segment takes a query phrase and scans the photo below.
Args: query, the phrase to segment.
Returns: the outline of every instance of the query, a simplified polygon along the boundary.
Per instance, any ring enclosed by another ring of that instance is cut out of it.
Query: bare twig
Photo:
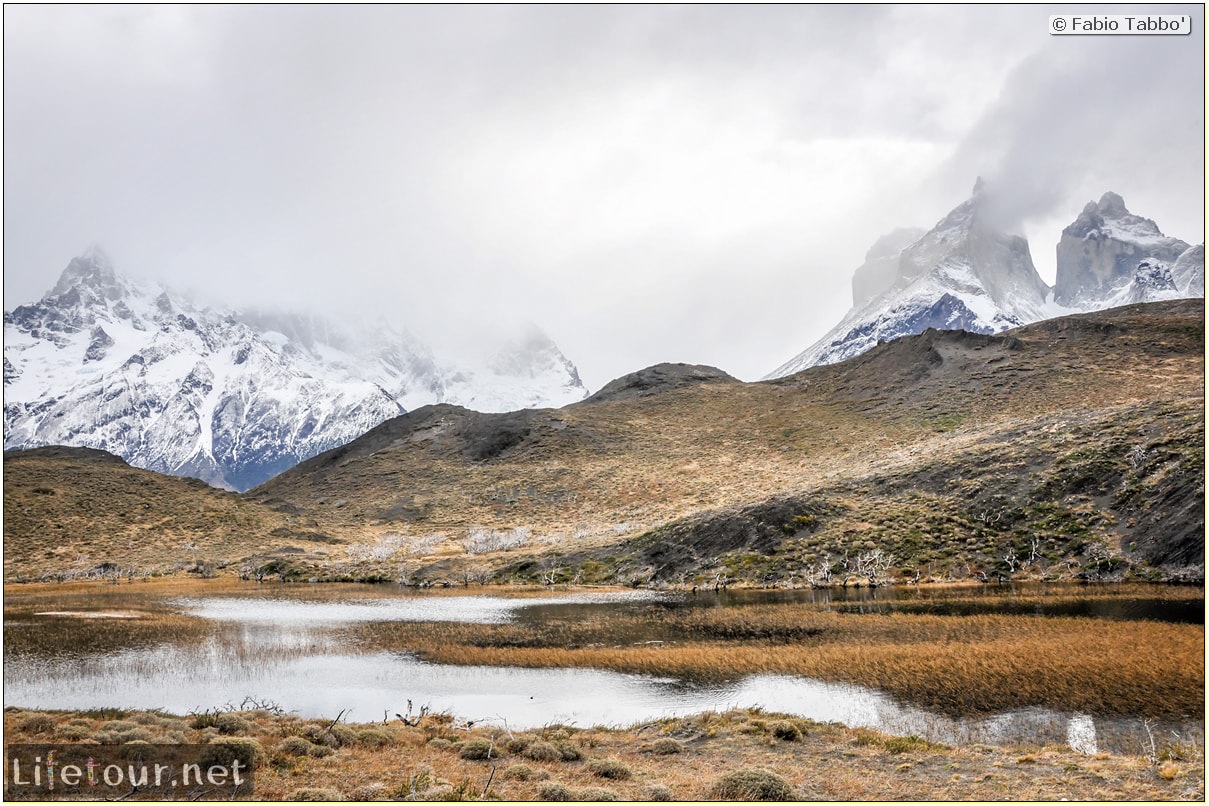
[[[338,723],[345,713],[347,709],[342,709],[338,714],[336,718],[329,723],[324,729],[324,732],[330,732],[331,728],[337,723]]]
[[[496,765],[493,764],[487,781],[480,795],[480,800],[485,798],[490,787],[496,770]]]

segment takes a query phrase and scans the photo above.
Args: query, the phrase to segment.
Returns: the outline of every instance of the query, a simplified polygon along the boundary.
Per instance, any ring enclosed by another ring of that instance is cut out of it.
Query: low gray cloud
[[[964,198],[978,173],[996,180],[1043,270],[1052,245],[1085,201],[1112,188],[1136,210],[1185,240],[1203,239],[1203,13],[1197,6],[1192,37],[1050,37],[1045,7],[781,6],[9,6],[5,7],[5,305],[10,308],[45,293],[70,257],[96,241],[131,274],[154,277],[220,302],[386,315],[435,341],[461,342],[488,322],[534,320],[551,333],[593,387],[657,360],[711,363],[743,378],[757,378],[831,327],[850,304],[850,275],[876,237],[900,225],[931,225]]]
[[[959,182],[980,169],[993,184],[1007,226],[1070,221],[1072,201],[1097,199],[1108,188],[1123,194],[1136,211],[1155,218],[1170,234],[1200,240],[1204,206],[1193,203],[1204,194],[1204,154],[1193,144],[1204,141],[1204,41],[1190,36],[1090,36],[1086,37],[1053,37],[1008,75],[995,105],[968,131],[947,169]],[[1044,241],[1033,247],[1053,247]]]

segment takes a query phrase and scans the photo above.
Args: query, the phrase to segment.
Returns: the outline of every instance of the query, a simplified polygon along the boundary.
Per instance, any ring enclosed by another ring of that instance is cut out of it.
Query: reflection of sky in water
[[[503,623],[511,620],[519,610],[530,607],[569,604],[602,604],[647,601],[659,598],[653,591],[595,593],[533,598],[510,598],[490,596],[424,597],[362,599],[332,602],[236,597],[181,598],[171,600],[169,604],[190,615],[218,621],[273,625],[283,627],[307,625],[314,626],[331,626],[361,622],[407,621],[476,623],[482,624]]]
[[[186,612],[220,622],[218,633],[197,643],[161,645],[106,653],[81,651],[66,657],[7,657],[4,672],[6,706],[79,709],[103,706],[165,710],[176,714],[239,703],[249,696],[306,716],[333,717],[344,709],[351,721],[370,721],[406,712],[408,700],[462,718],[524,728],[556,723],[623,726],[663,717],[758,706],[772,712],[795,714],[822,722],[837,722],[947,743],[1063,742],[1085,753],[1105,748],[1107,735],[1126,738],[1110,743],[1127,752],[1138,752],[1132,737],[1141,720],[1108,721],[1032,708],[979,720],[957,720],[899,704],[887,695],[869,689],[781,675],[752,675],[730,684],[703,686],[679,680],[584,669],[532,669],[505,667],[464,667],[427,663],[401,652],[352,652],[338,634],[340,626],[369,621],[402,620],[496,622],[507,620],[520,609],[536,605],[642,601],[631,593],[515,599],[485,596],[355,600],[348,603],[226,597],[179,599],[173,603]]]
[[[299,715],[331,717],[343,710],[350,721],[372,721],[406,711],[408,700],[465,719],[522,728],[561,723],[585,727],[595,725],[623,726],[658,718],[733,708],[759,707],[825,722],[833,721],[952,744],[975,742],[1006,743],[1016,741],[1065,743],[1077,735],[1076,749],[1095,752],[1096,723],[1087,717],[1031,708],[982,720],[956,720],[901,705],[884,694],[864,688],[778,675],[752,675],[734,684],[699,686],[676,680],[585,669],[534,669],[499,667],[463,667],[424,663],[404,653],[328,654],[321,651],[248,657],[216,641],[197,646],[135,650],[77,662],[36,660],[6,664],[5,675],[6,703],[26,707],[88,708],[100,705],[184,713],[229,704],[238,706],[246,696],[275,703]]]

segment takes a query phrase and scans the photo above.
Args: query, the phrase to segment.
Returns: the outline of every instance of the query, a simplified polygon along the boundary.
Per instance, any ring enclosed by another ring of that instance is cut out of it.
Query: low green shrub
[[[495,748],[493,743],[487,739],[479,738],[473,738],[461,743],[459,754],[462,759],[467,760],[489,760],[494,754]]]

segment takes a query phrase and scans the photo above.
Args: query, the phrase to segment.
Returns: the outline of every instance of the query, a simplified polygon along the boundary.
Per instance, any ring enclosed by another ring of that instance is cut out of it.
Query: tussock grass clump
[[[568,741],[563,740],[552,743],[560,755],[561,760],[569,762],[578,761],[582,759],[583,755],[580,749]]]
[[[135,741],[150,741],[155,737],[150,731],[134,722],[123,720],[116,720],[103,723],[97,731],[93,734],[93,738],[100,744],[123,744]]]
[[[327,788],[301,788],[291,792],[286,796],[285,800],[293,802],[319,802],[344,801],[345,799],[342,793],[335,789]]]
[[[617,759],[593,759],[587,762],[587,769],[597,777],[615,780],[628,780],[631,776],[633,771],[626,765]]]
[[[584,802],[615,802],[620,800],[618,794],[612,790],[601,787],[589,787],[577,790],[574,794],[574,800]]]
[[[668,737],[664,737],[654,741],[649,747],[649,752],[658,755],[671,755],[683,752],[683,745],[675,739]]]
[[[327,733],[337,742],[338,746],[343,747],[351,746],[357,743],[357,731],[353,728],[347,725],[341,724],[336,724],[327,729]]]
[[[502,777],[506,780],[514,780],[527,781],[533,779],[536,775],[536,771],[528,765],[522,763],[510,765],[504,772]]]
[[[267,762],[268,758],[264,748],[258,740],[247,737],[222,737],[211,742],[203,753],[203,760],[205,764],[211,766],[220,765],[229,767],[235,760],[239,760],[246,768],[253,769],[262,765]]]
[[[801,739],[802,733],[798,726],[789,720],[777,720],[768,725],[770,731],[776,738],[787,741],[797,741]]]
[[[23,718],[18,724],[18,729],[23,733],[34,735],[48,733],[55,730],[56,726],[56,720],[51,715],[36,713]]]
[[[362,802],[367,801],[377,801],[389,799],[386,790],[386,786],[380,782],[373,782],[357,788],[350,793],[349,800]]]
[[[641,795],[645,800],[657,802],[667,802],[674,800],[672,790],[668,786],[657,783],[651,783],[643,787]]]
[[[449,748],[453,746],[453,742],[447,739],[440,737],[434,737],[427,742],[427,746],[432,749],[441,750]]]
[[[129,721],[146,726],[160,726],[166,721],[164,717],[151,712],[134,712],[129,717]]]
[[[467,760],[488,760],[494,755],[496,749],[493,742],[487,739],[481,738],[473,738],[461,743],[459,754],[462,759]]]
[[[226,735],[237,735],[249,732],[252,728],[252,723],[237,714],[228,712],[216,715],[213,722],[213,726],[217,728],[220,733]]]
[[[196,730],[201,730],[213,727],[217,727],[217,721],[220,714],[217,712],[207,711],[203,711],[192,714],[189,723],[189,727]]]
[[[356,740],[356,731],[345,725],[338,724],[332,725],[311,723],[302,728],[300,735],[315,744],[326,746],[333,749],[354,744]]]
[[[721,800],[764,801],[787,801],[796,799],[796,795],[791,785],[784,778],[766,769],[756,768],[735,771],[724,776],[716,782],[711,791],[712,796]]]
[[[548,742],[538,740],[531,743],[521,752],[523,756],[533,761],[544,762],[550,762],[563,760],[563,754],[558,747]]]
[[[139,723],[128,720],[122,719],[120,720],[112,720],[104,722],[100,726],[100,730],[114,731],[120,733],[124,733],[140,729]]]
[[[535,737],[525,734],[510,737],[504,746],[509,753],[517,754],[521,753],[535,741]]]
[[[364,747],[377,748],[384,747],[392,743],[393,740],[390,734],[385,731],[371,728],[362,730],[356,732],[356,742]]]
[[[560,782],[547,782],[540,787],[538,791],[538,800],[553,802],[567,802],[573,800],[573,794],[569,787]]]
[[[78,725],[67,724],[58,728],[55,733],[56,738],[67,741],[79,741],[88,738],[92,732],[89,727]]]
[[[883,743],[883,747],[891,754],[899,754],[912,751],[929,749],[930,743],[914,735],[906,736],[888,737]]]
[[[302,736],[290,736],[276,746],[279,752],[295,756],[307,756],[320,758],[334,754],[334,750],[326,745],[316,745]]]
[[[325,745],[314,745],[314,743],[308,753],[309,756],[317,758],[323,758],[332,755],[336,752],[335,749]]]
[[[881,748],[892,754],[898,754],[915,751],[924,751],[942,747],[938,745],[934,745],[926,740],[914,735],[904,736],[892,736],[867,728],[855,728],[853,742],[858,746],[872,746]]]

